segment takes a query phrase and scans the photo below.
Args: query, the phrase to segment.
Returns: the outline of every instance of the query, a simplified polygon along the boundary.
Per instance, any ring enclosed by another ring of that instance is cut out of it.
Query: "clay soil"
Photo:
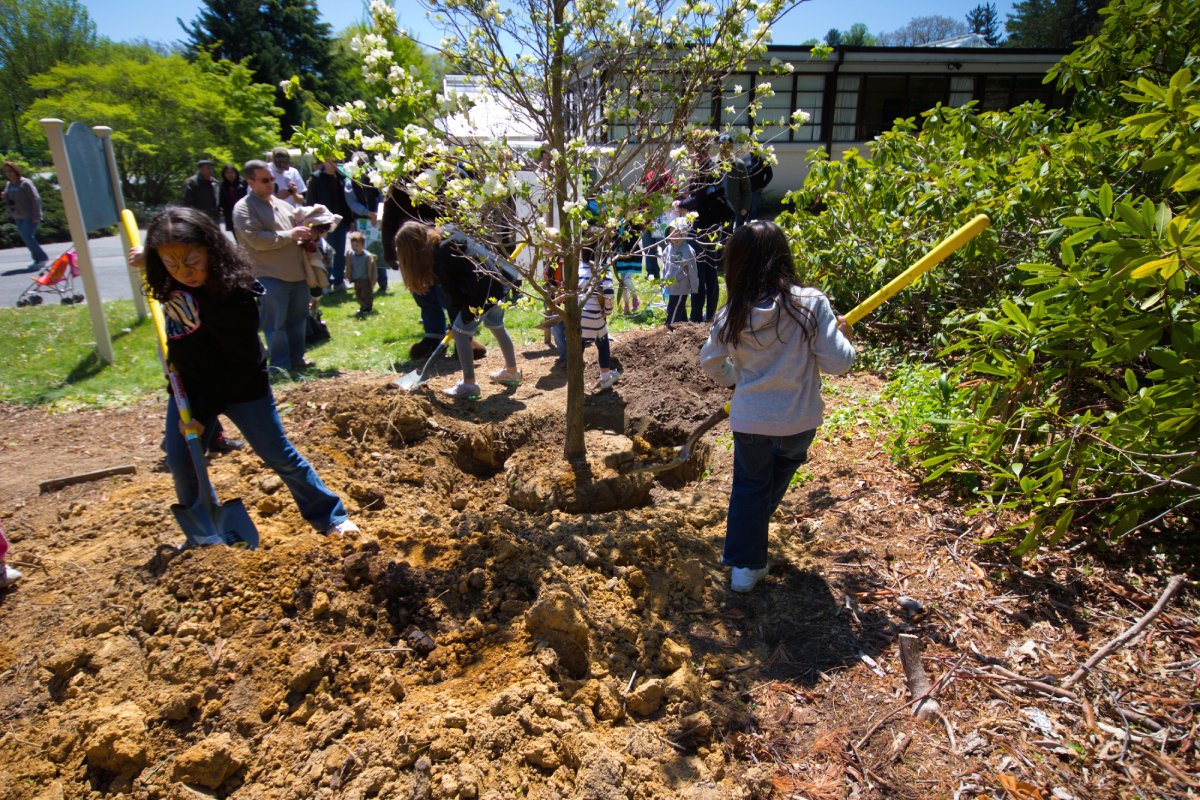
[[[453,361],[444,361],[428,387],[407,395],[378,375],[347,375],[279,388],[280,409],[292,440],[349,506],[362,534],[329,539],[306,526],[279,480],[249,451],[212,457],[211,472],[220,498],[242,498],[263,536],[258,552],[216,548],[171,555],[181,536],[169,509],[174,494],[160,459],[162,402],[59,416],[14,407],[0,409],[0,516],[25,579],[0,595],[0,798],[33,798],[578,798],[582,800],[673,798],[1099,798],[1196,796],[1199,645],[1195,596],[1186,588],[1137,640],[1115,652],[1069,693],[1057,683],[1151,607],[1176,565],[1152,556],[1118,567],[1085,552],[1018,565],[979,541],[994,532],[958,498],[931,494],[891,463],[876,430],[852,410],[881,402],[882,381],[865,372],[827,382],[830,409],[851,409],[822,435],[772,523],[770,576],[750,596],[733,595],[719,561],[733,454],[727,425],[708,435],[693,467],[656,478],[614,472],[602,457],[632,451],[642,462],[662,457],[727,396],[695,368],[703,329],[687,325],[621,336],[614,350],[626,375],[614,390],[587,396],[590,463],[570,466],[560,459],[566,382],[539,346],[522,354],[527,380],[514,391],[490,385],[480,401],[451,402],[437,391],[453,381]],[[914,718],[896,644],[903,632],[922,637],[924,666],[939,695],[941,716]],[[39,480],[131,463],[138,472],[38,494]],[[595,387],[594,353],[588,350],[587,386]]]

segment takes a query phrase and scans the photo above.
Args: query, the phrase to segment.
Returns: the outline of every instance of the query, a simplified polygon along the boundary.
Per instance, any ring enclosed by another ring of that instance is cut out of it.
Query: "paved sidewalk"
[[[89,244],[102,300],[132,299],[132,292],[125,263],[125,257],[120,236],[91,239]],[[0,250],[0,307],[13,308],[19,295],[30,287],[38,272],[29,268],[32,261],[25,247]],[[43,243],[43,247],[52,260],[72,246],[70,242],[52,244]],[[82,277],[75,280],[75,292],[86,295]],[[45,294],[43,302],[58,304],[58,299],[54,294]],[[23,309],[36,313],[36,308]]]

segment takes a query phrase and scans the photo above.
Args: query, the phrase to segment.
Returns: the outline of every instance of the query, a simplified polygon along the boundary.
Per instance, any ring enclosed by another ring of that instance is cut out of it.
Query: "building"
[[[981,110],[1003,110],[1036,99],[1051,107],[1063,107],[1065,99],[1052,84],[1042,83],[1047,71],[1069,51],[979,47],[983,39],[967,35],[920,47],[839,47],[825,60],[813,58],[807,46],[769,46],[766,61],[757,65],[757,70],[732,74],[697,105],[692,118],[693,125],[750,130],[747,108],[755,100],[755,87],[769,81],[775,94],[764,99],[760,116],[764,120],[789,119],[798,108],[811,114],[811,122],[795,131],[767,126],[762,138],[773,144],[778,161],[770,193],[777,194],[800,187],[807,172],[807,155],[814,149],[821,149],[835,159],[854,147],[867,156],[871,139],[892,128],[895,119],[914,117],[940,103],[957,108],[974,99]],[[620,139],[627,131],[616,125],[608,131],[608,141]],[[793,67],[790,73],[772,74],[776,61]]]

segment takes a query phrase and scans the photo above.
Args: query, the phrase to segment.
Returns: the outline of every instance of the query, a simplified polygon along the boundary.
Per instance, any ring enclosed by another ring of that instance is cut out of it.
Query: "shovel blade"
[[[398,378],[394,383],[399,388],[406,391],[412,391],[424,383],[423,375],[421,371],[414,370]]]
[[[252,550],[258,549],[259,540],[257,529],[240,499],[233,499],[219,505],[201,501],[189,507],[178,504],[172,505],[171,509],[185,536],[185,547],[200,547],[218,545],[241,547]]]

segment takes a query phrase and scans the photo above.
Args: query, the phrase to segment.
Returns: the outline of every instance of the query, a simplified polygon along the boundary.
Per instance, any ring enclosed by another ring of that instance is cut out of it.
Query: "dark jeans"
[[[321,532],[347,519],[348,515],[339,497],[326,487],[311,466],[287,439],[272,394],[268,394],[256,400],[230,404],[222,411],[238,428],[250,447],[287,485],[303,518]],[[191,506],[197,499],[198,482],[185,437],[179,432],[179,415],[173,395],[168,402],[164,442],[167,464],[173,478],[177,499],[183,506]],[[220,429],[214,416],[197,420],[204,425],[203,444],[207,447]]]
[[[767,567],[768,530],[769,520],[781,501],[795,472],[807,459],[809,447],[815,438],[816,429],[788,436],[771,436],[735,432],[733,477],[722,563],[729,566],[757,569]]]
[[[31,219],[15,219],[14,222],[17,228],[18,234],[24,244],[28,249],[36,265],[40,268],[48,262],[48,256],[37,241],[36,234],[40,224]]]
[[[720,256],[719,246],[693,244],[697,252],[699,291],[693,294],[690,321],[695,322],[712,321],[717,310],[720,288],[717,267]]]
[[[688,295],[669,295],[666,313],[666,323],[668,325],[687,321],[687,301]]]
[[[448,330],[449,317],[444,294],[439,286],[435,286],[423,295],[411,293],[420,310],[422,328],[426,338],[432,338],[440,340]],[[381,287],[387,285],[382,283]]]
[[[654,234],[654,230],[647,230],[642,234],[641,241],[641,245],[644,252],[644,260],[645,272],[647,276],[656,280],[660,278],[660,269],[657,256],[657,251],[659,246],[663,240]]]
[[[330,284],[335,290],[344,288],[346,258],[345,254],[347,237],[350,226],[349,220],[344,219],[338,227],[327,235],[327,240],[334,252],[334,261],[329,273]]]

